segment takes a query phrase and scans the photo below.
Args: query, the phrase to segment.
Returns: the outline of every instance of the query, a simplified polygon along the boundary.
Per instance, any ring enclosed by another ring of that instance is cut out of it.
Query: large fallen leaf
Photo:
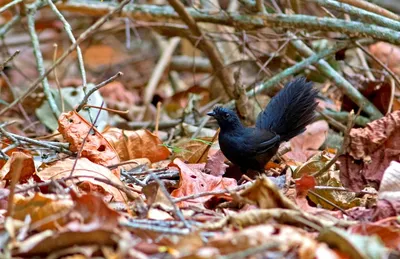
[[[16,169],[20,171],[19,182],[26,182],[36,171],[33,158],[31,155],[26,154],[22,152],[13,152],[10,158],[2,168],[1,167],[0,174],[0,179],[3,180],[11,180],[14,174]]]
[[[389,167],[385,170],[381,184],[378,194],[380,199],[390,200],[395,201],[400,201],[400,163],[396,162],[397,161],[392,161]]]
[[[313,192],[334,203],[340,207],[346,209],[356,206],[360,206],[360,199],[356,198],[356,194],[351,192],[347,192],[331,190],[314,190]],[[329,157],[326,156],[325,152],[314,155],[312,158],[311,158],[305,163],[301,166],[297,168],[293,174],[293,178],[300,178],[304,176],[308,176],[318,172],[329,162]],[[343,187],[340,181],[340,177],[338,171],[334,170],[327,170],[329,171],[320,176],[316,177],[316,185],[322,186],[339,187]],[[314,203],[326,209],[331,210],[335,208],[329,203],[313,194],[309,193],[308,196]]]
[[[61,88],[61,94],[63,99],[65,111],[71,111],[80,104],[85,96],[85,91],[82,85],[78,87],[65,87]],[[39,120],[48,127],[51,131],[55,131],[58,126],[58,122],[53,115],[47,100],[44,100],[41,106],[36,109],[35,113]],[[103,110],[91,109],[89,110],[83,109],[78,112],[82,117],[88,121],[90,121],[90,117],[97,117],[96,127],[100,132],[106,127],[109,119],[108,110]],[[103,102],[103,98],[98,91],[95,91],[90,97],[87,101],[87,105],[101,106]],[[58,89],[55,88],[50,90],[53,96],[55,96],[55,101],[60,110],[62,109],[60,94]],[[86,91],[89,91],[96,87],[94,84],[90,83],[86,85]]]
[[[81,157],[85,157],[95,163],[105,166],[115,165],[120,163],[117,153],[110,143],[102,136],[100,132],[94,127],[81,116],[74,111],[61,114],[59,120],[59,131],[63,136],[66,141],[70,143],[70,151],[77,152],[82,150]],[[119,170],[115,168],[112,172],[119,177]],[[82,143],[84,139],[86,139],[85,143]]]
[[[137,158],[148,158],[152,163],[160,161],[168,158],[170,154],[169,150],[164,146],[159,138],[146,129],[142,130],[132,131],[123,130],[116,128],[110,128],[102,135],[110,142],[117,152],[119,156],[122,161],[126,161]]]
[[[199,170],[195,170],[191,168],[186,164],[179,159],[174,159],[173,163],[170,164],[170,166],[178,167],[180,172],[180,176],[179,187],[172,192],[170,195],[177,198],[189,195],[212,191],[231,189],[237,186],[237,181],[231,178],[218,177],[210,175],[203,173]],[[182,207],[204,203],[212,197],[211,195],[209,196],[205,196],[185,201],[179,202],[178,205]],[[222,194],[217,196],[231,201],[231,196]]]
[[[382,118],[369,123],[365,128],[352,129],[350,133],[350,142],[346,154],[339,157],[340,167],[340,178],[344,186],[354,191],[361,191],[367,184],[378,189],[384,172],[391,161],[399,161],[400,155],[400,111],[395,111]]]
[[[382,63],[387,65],[393,72],[400,76],[400,48],[397,46],[384,42],[377,42],[369,47],[370,52],[371,50],[372,55],[379,59]],[[379,65],[374,62],[371,63],[378,69],[382,69]]]
[[[64,216],[64,220],[70,223],[63,226],[60,232],[52,231],[48,230],[32,236],[19,244],[19,249],[15,251],[14,255],[19,255],[30,256],[47,254],[60,249],[73,246],[94,244],[97,245],[115,245],[118,239],[118,225],[121,218],[119,213],[109,208],[100,197],[91,194],[87,194],[80,197],[73,195],[74,206],[67,215]]]
[[[47,195],[39,193],[35,193],[33,197],[28,198],[21,196],[15,196],[14,199],[15,206],[14,209],[13,218],[23,221],[28,214],[31,218],[31,223],[36,225],[35,230],[43,231],[45,230],[52,229],[52,230],[56,229],[61,225],[65,225],[64,218],[65,214],[73,207],[73,202],[70,198],[62,197],[59,195]]]
[[[176,144],[174,147],[176,147],[181,151],[174,154],[174,159],[178,158],[188,163],[203,163],[207,161],[207,154],[206,152],[210,145],[212,145],[213,144],[209,142],[213,139],[211,138],[204,138],[200,139],[194,139],[186,140],[186,139],[181,142]]]
[[[291,209],[297,209],[296,205],[290,200],[285,196],[283,194],[273,182],[264,175],[258,177],[254,183],[248,188],[244,190],[239,195],[246,200],[251,204],[256,204],[259,208],[264,209],[280,208]]]
[[[119,178],[112,173],[108,168],[94,163],[85,158],[80,158],[76,163],[72,176],[71,171],[75,163],[75,159],[67,159],[56,162],[38,173],[37,174],[42,180],[63,179],[73,176],[75,184],[79,181],[79,187],[88,192],[96,192],[105,196],[104,200],[126,201],[126,195],[110,184],[113,184],[122,186],[123,185]],[[67,184],[72,184],[72,181],[66,181]],[[102,180],[97,182],[96,178]],[[111,183],[107,184],[107,181]]]

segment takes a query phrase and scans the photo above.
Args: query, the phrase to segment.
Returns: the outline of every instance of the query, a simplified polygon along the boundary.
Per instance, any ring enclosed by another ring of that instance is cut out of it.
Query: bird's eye
[[[230,115],[229,113],[225,113],[224,116],[225,119],[227,119],[231,116]]]

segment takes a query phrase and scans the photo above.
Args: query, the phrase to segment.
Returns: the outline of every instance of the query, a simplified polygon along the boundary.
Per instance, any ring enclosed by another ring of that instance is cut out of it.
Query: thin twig
[[[122,72],[118,72],[118,73],[106,80],[100,83],[88,91],[77,108],[76,109],[77,113],[78,112],[82,109],[84,105],[86,105],[89,98],[93,93],[103,87],[117,79],[119,77],[123,75],[123,73]]]
[[[310,175],[315,178],[316,178],[322,175],[323,174],[336,162],[340,155],[344,153],[348,146],[350,141],[350,132],[354,125],[355,118],[354,111],[350,111],[349,115],[346,132],[345,131],[344,138],[342,144],[340,148],[333,158],[321,169],[317,172],[316,172]],[[362,110],[360,109],[359,113]]]
[[[8,9],[14,6],[15,5],[16,5],[23,1],[24,0],[13,0],[15,1],[11,1],[3,6],[3,7],[0,8],[0,14],[4,12]]]
[[[40,49],[40,45],[39,41],[38,36],[35,29],[35,15],[37,11],[39,1],[33,4],[26,4],[25,6],[27,14],[28,29],[30,37],[32,42],[33,52],[36,60],[37,68],[40,76],[43,77],[41,81],[42,81],[43,91],[45,95],[49,105],[50,109],[54,116],[57,120],[60,112],[50,89],[50,85],[47,78],[45,74],[44,62],[42,53]]]
[[[157,63],[153,71],[149,81],[145,89],[144,98],[143,96],[143,101],[145,105],[149,105],[150,104],[152,99],[153,99],[154,93],[163,75],[165,70],[171,59],[172,55],[179,43],[181,39],[182,38],[176,37],[169,39],[167,46],[163,51],[160,58]]]
[[[119,5],[111,10],[105,15],[97,21],[80,35],[74,44],[71,45],[55,63],[53,63],[47,71],[33,82],[23,94],[12,102],[11,104],[4,108],[0,111],[0,115],[2,115],[9,110],[22,101],[33,92],[35,91],[41,81],[52,72],[55,67],[56,67],[67,58],[67,56],[75,50],[77,45],[81,43],[89,37],[93,35],[97,29],[101,27],[103,24],[109,20],[109,18],[117,12],[121,11],[122,8],[130,2],[130,0],[123,0]]]
[[[57,16],[60,19],[64,26],[64,28],[70,40],[74,45],[76,41],[76,40],[72,32],[70,24],[68,22],[57,8],[53,2],[52,0],[47,0],[47,4],[48,3],[50,7]],[[79,44],[76,44],[76,50],[79,67],[81,73],[82,79],[83,89],[85,89],[87,83],[85,67],[84,66],[83,56],[81,50],[79,46]]]
[[[64,112],[65,110],[65,104],[62,93],[61,86],[57,73],[57,68],[55,68],[54,71],[54,75],[56,83],[57,88],[59,93],[61,105],[61,112]],[[53,62],[55,62],[57,58],[58,46],[55,42],[53,45],[54,49],[53,58]]]
[[[394,72],[380,60],[377,58],[369,51],[363,46],[360,43],[356,42],[354,43],[367,55],[371,58],[377,63],[384,69],[388,72],[391,77],[395,80],[397,84],[396,84],[398,89],[400,89],[400,80]]]
[[[82,141],[81,147],[80,148],[78,152],[73,165],[70,173],[70,177],[72,176],[75,169],[77,165],[79,158],[81,157],[84,146],[87,141],[87,139],[92,132],[93,131],[98,119],[100,114],[102,110],[101,108],[100,110],[98,112],[94,121],[90,126],[90,127],[86,135]],[[101,107],[104,105],[104,100],[101,105]]]
[[[244,189],[250,186],[254,182],[249,182],[247,183],[246,183],[231,189],[220,190],[218,191],[213,191],[198,193],[185,196],[179,198],[175,198],[173,201],[176,203],[183,201],[195,199],[206,196],[216,195],[228,193],[233,193]]]
[[[200,28],[197,24],[194,18],[188,13],[183,4],[183,3],[177,0],[167,0],[182,20],[187,24],[189,28],[192,32],[199,40],[198,44],[209,58],[211,63],[214,68],[216,73],[222,84],[226,93],[230,98],[234,98],[233,89],[233,77],[231,72],[229,68],[225,68],[222,60],[217,50],[213,44],[209,41],[204,39],[204,36]]]
[[[4,70],[4,69],[7,64],[8,63],[14,59],[20,52],[20,50],[18,50],[16,51],[1,64],[0,65],[0,72]]]
[[[174,212],[177,218],[181,220],[184,223],[185,227],[189,229],[190,231],[191,226],[186,220],[184,216],[179,208],[174,201],[166,188],[164,184],[156,174],[152,173],[150,173],[151,177],[156,181],[159,186],[159,187],[165,196],[170,202],[174,210]]]

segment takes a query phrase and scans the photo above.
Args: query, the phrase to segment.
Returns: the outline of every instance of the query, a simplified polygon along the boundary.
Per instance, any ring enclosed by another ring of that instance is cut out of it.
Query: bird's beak
[[[216,116],[215,115],[214,111],[210,111],[212,112],[208,112],[207,115],[212,117]]]

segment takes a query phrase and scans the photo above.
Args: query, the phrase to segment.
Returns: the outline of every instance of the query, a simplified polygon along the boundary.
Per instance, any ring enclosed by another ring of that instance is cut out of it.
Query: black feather
[[[240,166],[244,170],[251,169],[263,171],[265,165],[276,153],[281,142],[289,140],[304,131],[306,126],[314,120],[314,115],[317,104],[315,99],[317,95],[317,91],[312,88],[312,83],[307,83],[304,78],[298,78],[287,84],[276,96],[274,96],[264,111],[258,115],[255,127],[244,127],[237,115],[234,111],[221,107],[216,108],[208,114],[214,117],[217,121],[220,127],[219,142],[221,150],[226,157],[232,162]]]
[[[303,132],[306,126],[315,119],[315,109],[317,106],[316,98],[318,91],[312,88],[312,82],[306,82],[305,78],[300,77],[287,84],[277,95],[273,97],[263,112],[258,115],[256,123],[256,127],[262,129],[269,130],[279,135],[282,141],[286,141]]]

